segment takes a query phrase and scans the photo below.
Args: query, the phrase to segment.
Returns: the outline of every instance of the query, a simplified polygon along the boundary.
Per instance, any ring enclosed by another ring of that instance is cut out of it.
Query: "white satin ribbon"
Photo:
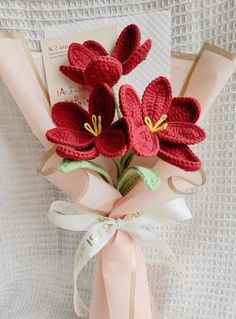
[[[163,207],[158,209],[158,213],[145,214],[137,213],[127,215],[124,219],[120,219],[116,220],[108,217],[103,217],[97,212],[78,207],[71,203],[63,201],[56,201],[51,204],[48,216],[50,222],[60,228],[75,231],[86,231],[78,247],[75,255],[74,272],[74,305],[75,311],[78,316],[89,317],[89,310],[81,298],[77,288],[77,279],[81,271],[86,264],[108,243],[118,230],[122,230],[127,232],[131,236],[138,241],[141,247],[151,247],[157,249],[165,259],[165,263],[170,264],[179,270],[181,268],[178,264],[175,256],[170,247],[160,240],[152,233],[143,227],[148,226],[159,225],[175,221],[185,220],[191,218],[191,214],[187,207],[183,198],[180,198],[169,202]],[[172,210],[173,214],[169,214]]]

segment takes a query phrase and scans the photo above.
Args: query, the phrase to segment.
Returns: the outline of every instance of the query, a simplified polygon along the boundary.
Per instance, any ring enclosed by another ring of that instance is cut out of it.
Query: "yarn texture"
[[[162,159],[185,170],[190,171],[198,170],[201,166],[201,161],[190,149],[187,145],[199,143],[205,139],[205,134],[204,130],[195,124],[200,115],[200,106],[197,100],[193,98],[183,97],[172,98],[171,87],[169,81],[164,77],[158,77],[151,82],[144,91],[141,102],[135,90],[129,85],[123,85],[120,90],[119,94],[121,110],[124,116],[129,119],[132,143],[134,152],[139,156],[145,157],[158,155]]]
[[[100,84],[107,84],[112,87],[113,85],[117,83],[121,76],[129,73],[146,58],[151,48],[151,39],[146,40],[141,46],[141,35],[140,30],[136,24],[130,24],[122,31],[117,40],[110,56],[105,48],[98,42],[91,40],[86,41],[82,44],[77,43],[73,43],[69,46],[68,53],[68,58],[70,65],[64,65],[60,66],[60,71],[73,81],[83,85],[88,85],[94,87]]]
[[[47,131],[47,135],[48,140],[59,145],[56,149],[57,154],[64,158],[77,160],[78,159],[94,159],[100,154],[108,158],[115,157],[119,157],[125,154],[130,148],[129,130],[128,119],[122,118],[112,123],[115,115],[115,103],[113,93],[108,84],[97,86],[90,94],[88,111],[85,111],[80,105],[70,102],[60,102],[55,104],[52,109],[52,118],[57,127]]]

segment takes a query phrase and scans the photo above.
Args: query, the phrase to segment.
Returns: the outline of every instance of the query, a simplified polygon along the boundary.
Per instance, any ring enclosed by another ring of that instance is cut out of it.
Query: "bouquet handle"
[[[126,232],[118,231],[111,241],[103,249],[97,256],[94,287],[91,306],[90,307],[90,319],[144,319],[152,319],[151,303],[150,292],[148,284],[146,264],[141,248]]]

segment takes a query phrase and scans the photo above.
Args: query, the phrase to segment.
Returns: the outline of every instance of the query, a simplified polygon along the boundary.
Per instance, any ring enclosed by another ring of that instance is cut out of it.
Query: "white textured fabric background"
[[[72,277],[74,252],[80,236],[72,232],[58,230],[49,224],[46,214],[49,205],[53,200],[64,197],[61,193],[35,173],[35,165],[42,152],[42,147],[35,139],[4,85],[0,81],[0,176],[1,180],[0,209],[0,319],[69,319],[76,318],[72,304]],[[188,201],[193,213],[193,219],[186,223],[164,229],[160,234],[173,248],[180,262],[186,265],[185,279],[178,280],[178,276],[166,267],[151,267],[149,271],[151,288],[162,312],[162,319],[235,319],[235,256],[236,166],[236,73],[228,83],[205,119],[203,124],[208,133],[208,140],[197,148],[208,175],[207,185]],[[172,16],[172,49],[187,52],[196,52],[205,40],[236,52],[236,6],[234,0],[179,0],[147,1],[104,0],[12,1],[0,0],[0,30],[19,30],[24,32],[32,49],[37,50],[39,46],[38,40],[42,35],[43,27],[54,23],[64,23],[101,16],[110,16],[170,7]],[[89,289],[84,293],[89,295]]]

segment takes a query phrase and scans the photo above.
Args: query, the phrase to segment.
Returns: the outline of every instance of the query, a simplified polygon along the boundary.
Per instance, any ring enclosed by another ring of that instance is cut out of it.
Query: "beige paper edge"
[[[184,60],[195,61],[195,60],[197,56],[197,54],[192,54],[177,52],[172,51],[171,54],[171,58],[179,59]]]

